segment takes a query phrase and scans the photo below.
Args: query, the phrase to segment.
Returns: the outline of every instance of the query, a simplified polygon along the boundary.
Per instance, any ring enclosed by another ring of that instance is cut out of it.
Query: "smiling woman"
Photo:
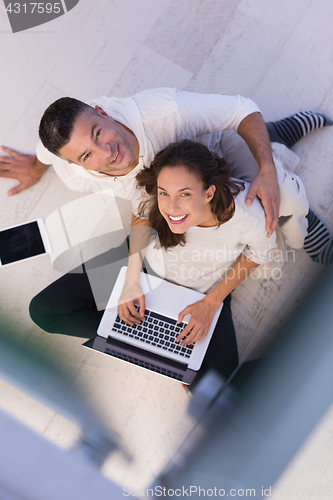
[[[192,226],[206,227],[219,226],[231,218],[235,209],[233,198],[244,188],[244,183],[230,178],[229,165],[222,159],[202,145],[191,141],[183,141],[177,144],[172,144],[157,154],[149,169],[145,168],[137,176],[138,187],[143,187],[150,198],[142,203],[138,210],[139,216],[145,217],[146,203],[150,206],[148,216],[150,224],[158,233],[162,247],[166,248],[185,243],[185,232]]]
[[[264,210],[258,200],[248,207],[245,202],[249,184],[230,177],[228,164],[201,144],[186,140],[172,144],[157,154],[149,169],[145,168],[137,176],[137,198],[133,203],[134,216],[132,224],[152,227],[158,236],[160,244],[148,245],[146,259],[152,271],[168,280],[207,294],[204,298],[180,311],[178,319],[179,324],[187,314],[191,318],[176,340],[184,344],[191,344],[206,336],[217,308],[224,302],[222,310],[198,377],[212,366],[227,378],[238,364],[237,345],[230,307],[230,292],[260,264],[273,260],[276,243],[275,233],[268,239],[266,235]],[[129,263],[123,291],[118,306],[119,316],[129,324],[142,321],[145,304],[139,281],[139,261],[132,253]],[[133,289],[140,306],[139,312],[134,308]],[[131,240],[131,249],[137,243]]]

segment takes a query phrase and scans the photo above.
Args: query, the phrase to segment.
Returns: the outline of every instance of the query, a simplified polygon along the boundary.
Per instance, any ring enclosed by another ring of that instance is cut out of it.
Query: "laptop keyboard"
[[[161,349],[161,355],[163,351],[175,353],[185,358],[189,358],[193,350],[194,346],[193,344],[184,346],[174,340],[186,325],[184,322],[177,325],[177,320],[175,320],[149,310],[145,310],[145,321],[141,322],[141,324],[135,324],[131,327],[121,319],[118,315],[112,328],[112,330],[127,337],[138,339],[146,345],[150,345],[155,346]]]

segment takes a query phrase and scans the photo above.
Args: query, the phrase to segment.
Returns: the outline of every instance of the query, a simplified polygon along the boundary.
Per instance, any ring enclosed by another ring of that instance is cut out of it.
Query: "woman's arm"
[[[187,314],[192,314],[188,324],[178,336],[176,340],[180,341],[188,334],[187,338],[183,341],[181,345],[190,344],[205,337],[208,331],[216,311],[228,294],[238,286],[245,278],[249,276],[250,272],[260,265],[248,259],[244,254],[241,254],[223,279],[203,299],[188,306],[184,310],[180,312],[178,319],[179,324]]]
[[[124,286],[118,302],[118,316],[131,326],[135,323],[139,323],[144,319],[145,301],[143,293],[140,284],[140,274],[144,257],[145,251],[149,241],[150,231],[149,223],[147,219],[140,219],[132,214],[132,219],[129,251],[128,268],[126,273]],[[138,312],[134,305],[135,301],[139,302],[140,308]]]

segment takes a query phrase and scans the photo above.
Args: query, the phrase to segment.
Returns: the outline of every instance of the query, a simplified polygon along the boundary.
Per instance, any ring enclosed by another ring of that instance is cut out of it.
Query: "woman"
[[[204,361],[202,372],[213,366],[225,376],[229,376],[238,363],[237,346],[230,308],[230,292],[260,264],[273,260],[276,243],[275,233],[270,238],[266,238],[264,210],[258,200],[248,207],[245,203],[248,184],[230,178],[228,164],[201,144],[185,140],[179,143],[172,144],[157,154],[149,169],[145,168],[137,176],[139,192],[136,215],[133,219],[133,226],[150,226],[157,232],[161,249],[156,243],[147,248],[146,259],[153,271],[166,279],[207,294],[203,299],[187,307],[179,313],[178,323],[187,313],[191,315],[188,324],[176,339],[184,344],[189,344],[203,338],[207,333],[217,308],[225,302]],[[139,283],[140,260],[136,252],[130,258],[124,287],[118,308],[120,317],[129,324],[142,321],[144,309],[144,299]],[[138,312],[134,306],[134,296],[141,306]]]

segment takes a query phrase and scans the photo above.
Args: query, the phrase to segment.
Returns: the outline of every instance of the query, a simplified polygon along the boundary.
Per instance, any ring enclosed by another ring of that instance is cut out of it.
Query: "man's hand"
[[[259,167],[259,174],[253,181],[248,192],[246,204],[250,205],[257,195],[260,198],[266,214],[266,227],[267,237],[271,236],[278,222],[280,198],[276,169],[273,160],[270,140],[264,120],[258,111],[247,116],[241,122],[238,127],[238,134],[245,140],[257,162]]]
[[[30,187],[38,182],[49,166],[40,162],[35,155],[23,154],[11,149],[7,147],[1,146],[1,149],[11,156],[0,156],[0,177],[11,178],[19,180],[21,182],[7,193],[10,196],[16,194]]]
[[[181,342],[181,345],[186,345],[191,344],[198,340],[200,340],[206,336],[211,324],[215,313],[219,305],[211,302],[207,295],[205,298],[190,305],[180,312],[178,318],[178,323],[181,323],[182,319],[188,314],[192,315],[187,325],[177,337],[176,342],[180,341],[188,334],[189,334],[187,338]]]
[[[126,284],[126,280],[118,302],[118,314],[121,319],[132,327],[134,323],[141,323],[145,319],[144,315],[145,307],[145,298],[141,287],[139,283],[127,282]],[[138,312],[133,302],[139,302],[139,310]]]
[[[266,227],[267,237],[270,237],[275,229],[279,219],[280,196],[276,170],[274,167],[266,171],[262,170],[252,182],[247,194],[246,203],[247,205],[251,205],[257,195],[260,199],[266,215]]]

